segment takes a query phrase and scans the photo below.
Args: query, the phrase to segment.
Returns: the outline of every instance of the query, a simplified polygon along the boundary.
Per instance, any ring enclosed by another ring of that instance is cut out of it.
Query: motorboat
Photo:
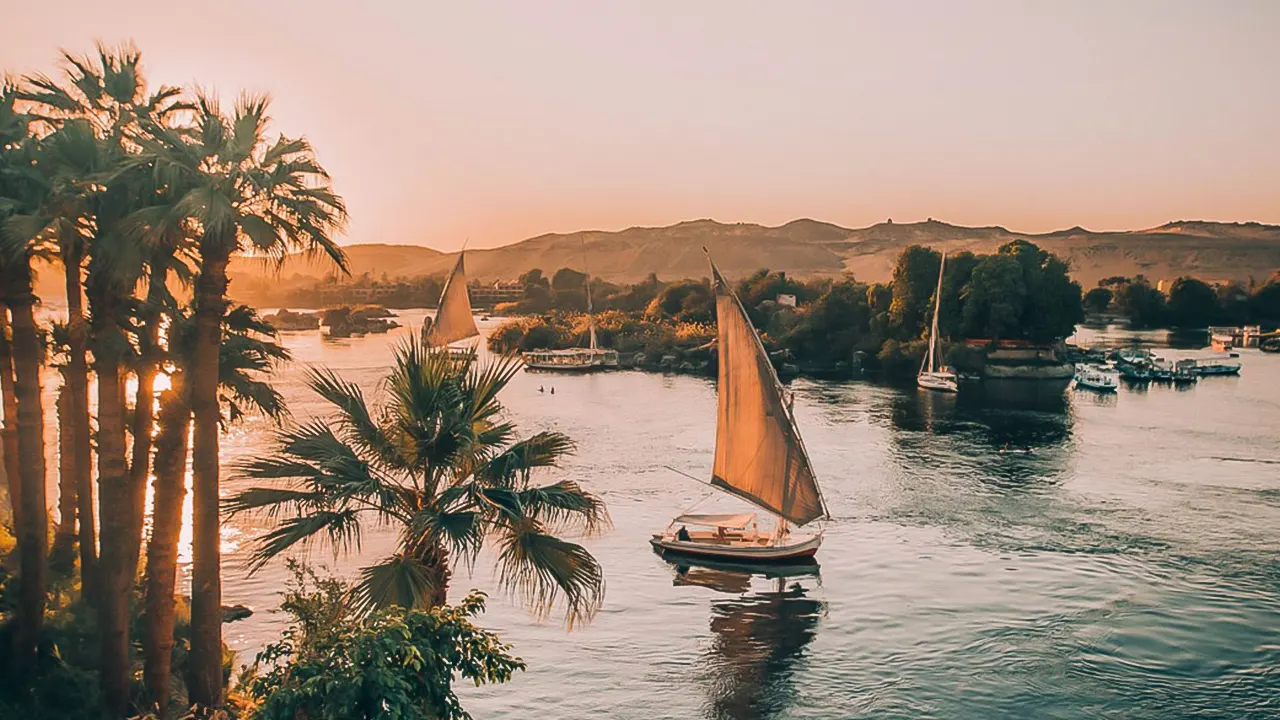
[[[1077,369],[1074,379],[1075,387],[1104,393],[1112,393],[1118,391],[1118,381],[1116,375],[1096,366],[1090,365],[1081,365]]]

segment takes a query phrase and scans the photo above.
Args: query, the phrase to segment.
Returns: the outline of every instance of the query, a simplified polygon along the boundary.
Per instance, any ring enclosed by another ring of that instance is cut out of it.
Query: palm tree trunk
[[[58,503],[59,518],[55,532],[53,549],[50,554],[50,563],[55,572],[60,573],[74,572],[75,545],[77,538],[77,526],[76,517],[77,505],[76,488],[72,471],[71,434],[69,427],[68,392],[64,373],[64,383],[58,392],[55,404],[58,423],[59,492]]]
[[[196,337],[190,382],[190,396],[194,419],[192,452],[193,488],[193,574],[191,617],[191,648],[188,660],[188,691],[192,703],[206,707],[216,707],[222,704],[223,677],[222,670],[220,557],[219,436],[220,409],[217,394],[222,317],[224,313],[229,253],[213,250],[202,256],[195,294]],[[233,243],[210,243],[228,247]]]
[[[100,496],[101,540],[98,585],[99,596],[98,611],[100,642],[100,665],[104,715],[115,718],[124,717],[129,699],[128,652],[129,605],[133,575],[128,566],[128,544],[130,500],[125,434],[124,380],[119,352],[123,338],[115,319],[115,300],[102,297],[94,306],[94,350],[98,390],[98,472]]]
[[[0,409],[3,413],[4,424],[0,431],[0,442],[3,448],[4,469],[12,512],[12,519],[15,536],[20,536],[21,498],[20,470],[18,464],[19,456],[17,434],[17,402],[14,385],[15,383],[7,306],[0,303]]]
[[[19,294],[8,303],[13,315],[12,346],[17,406],[17,427],[21,525],[19,536],[20,579],[18,616],[19,620],[15,651],[19,662],[34,660],[42,624],[46,600],[45,594],[48,521],[45,505],[46,495],[46,474],[43,417],[40,377],[43,353],[34,315],[34,304],[28,271]]]
[[[432,579],[432,588],[429,600],[429,607],[433,608],[447,605],[447,596],[451,573],[448,550],[441,545],[436,544],[428,553],[424,559],[424,563]]]
[[[91,468],[92,463],[89,410],[88,369],[86,359],[87,331],[83,308],[81,276],[81,256],[64,258],[65,280],[68,303],[69,360],[66,370],[67,414],[71,461],[67,468],[72,473],[76,493],[82,588],[82,597],[87,598],[92,606],[98,595],[93,591],[97,564],[97,551],[96,524],[94,514],[94,492]]]
[[[132,427],[133,442],[130,466],[129,566],[132,574],[136,574],[141,545],[145,511],[145,497],[146,483],[149,475],[155,412],[155,385],[158,369],[156,365],[156,351],[159,341],[159,313],[152,313],[146,321],[145,334],[141,349],[141,364],[139,369]]]
[[[190,407],[183,396],[181,374],[175,373],[171,389],[162,395],[155,446],[155,466],[153,520],[147,555],[145,587],[144,662],[144,677],[150,709],[164,717],[169,695],[175,616],[175,585],[177,573],[178,544],[183,520],[183,504],[191,413]]]

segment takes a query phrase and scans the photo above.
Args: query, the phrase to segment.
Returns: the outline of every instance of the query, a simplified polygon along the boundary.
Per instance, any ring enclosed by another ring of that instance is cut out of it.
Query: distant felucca
[[[792,560],[816,554],[824,534],[797,535],[790,532],[789,524],[800,526],[828,516],[818,483],[781,384],[757,334],[735,294],[712,263],[717,312],[718,382],[717,436],[711,486],[748,502],[777,518],[774,532],[761,536],[756,526],[754,513],[719,515],[682,514],[674,519],[662,534],[654,534],[650,542],[658,550],[739,562]],[[706,529],[689,530],[686,526]]]
[[[943,277],[946,255],[943,251],[940,267],[937,288],[935,294],[935,307],[930,332],[928,351],[917,380],[918,386],[926,389],[953,393],[958,391],[957,375],[948,367],[942,364],[937,347],[939,332],[939,316]]]
[[[558,350],[548,349],[529,351],[522,354],[527,368],[537,370],[579,372],[612,369],[619,367],[619,355],[617,350],[598,347],[597,330],[594,320],[589,271],[587,267],[584,244],[584,270],[587,318],[589,327],[589,346],[585,348],[571,348]]]
[[[433,347],[446,347],[451,355],[469,355],[475,352],[478,343],[453,344],[480,336],[470,305],[464,265],[465,251],[462,251],[444,285],[434,320],[424,331],[426,342]]]

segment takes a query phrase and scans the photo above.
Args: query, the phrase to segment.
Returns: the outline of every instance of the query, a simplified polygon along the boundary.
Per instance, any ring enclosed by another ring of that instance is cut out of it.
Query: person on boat
[[[676,536],[676,540],[684,542],[690,542],[691,538],[686,526],[681,526],[681,528],[677,531]]]
[[[544,386],[540,386],[539,389],[539,393],[544,393],[545,391]]]

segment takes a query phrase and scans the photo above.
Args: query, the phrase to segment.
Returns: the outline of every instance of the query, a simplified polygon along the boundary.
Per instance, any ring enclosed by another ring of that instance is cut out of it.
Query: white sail
[[[585,275],[586,279],[585,283],[586,291],[586,303],[589,326],[589,346],[592,351],[596,350],[598,346],[596,326],[594,322],[589,271]]]
[[[471,309],[464,266],[464,253],[460,253],[458,259],[447,280],[442,291],[435,319],[427,333],[427,341],[434,346],[441,346],[479,335]]]
[[[718,375],[718,425],[712,484],[797,525],[802,525],[827,514],[808,456],[783,398],[781,386],[756,332],[735,296],[713,264],[717,311],[719,368]]]
[[[939,331],[939,313],[946,254],[944,250],[941,256],[941,260],[937,286],[935,293],[935,309],[932,319],[925,371],[930,373],[938,371],[936,354],[936,348]]]

